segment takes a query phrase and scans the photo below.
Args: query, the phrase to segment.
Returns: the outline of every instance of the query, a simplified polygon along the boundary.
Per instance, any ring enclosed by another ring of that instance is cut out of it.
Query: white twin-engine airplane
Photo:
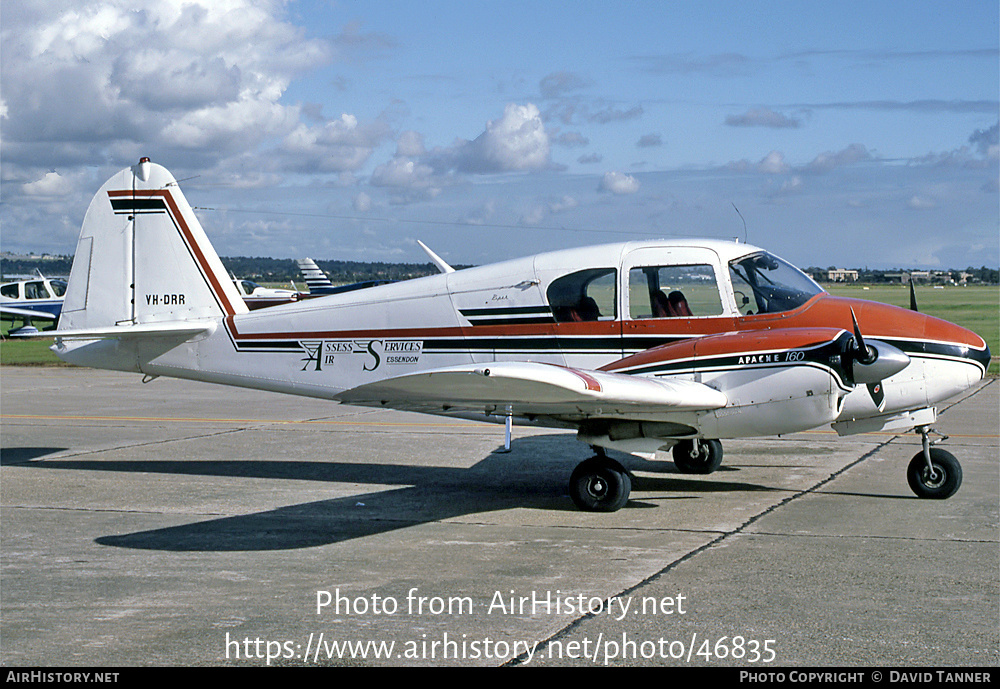
[[[85,217],[65,300],[53,350],[65,361],[85,366],[191,379],[380,407],[500,421],[520,423],[570,428],[597,453],[572,471],[570,497],[583,510],[614,511],[626,504],[632,484],[627,470],[604,453],[604,448],[639,454],[669,449],[680,472],[711,473],[723,459],[720,439],[793,433],[830,424],[841,434],[914,428],[923,436],[923,450],[909,463],[908,482],[919,497],[947,498],[961,483],[960,463],[928,440],[938,403],[981,381],[990,358],[989,348],[976,333],[919,313],[882,304],[831,297],[798,269],[761,249],[739,243],[700,240],[634,242],[565,250],[327,296],[249,312],[171,173],[145,159],[113,176],[97,193]]]

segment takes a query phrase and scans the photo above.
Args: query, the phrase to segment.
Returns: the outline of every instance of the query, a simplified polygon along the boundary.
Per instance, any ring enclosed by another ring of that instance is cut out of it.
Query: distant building
[[[859,271],[855,270],[837,269],[829,269],[827,275],[828,280],[832,282],[854,282],[859,280]]]
[[[912,281],[916,283],[949,284],[955,284],[949,271],[920,271],[914,270],[895,273],[885,273],[884,276],[887,281],[906,284]]]

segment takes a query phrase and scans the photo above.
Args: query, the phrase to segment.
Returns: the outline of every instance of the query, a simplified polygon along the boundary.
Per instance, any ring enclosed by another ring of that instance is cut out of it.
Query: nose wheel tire
[[[673,460],[679,472],[687,474],[710,474],[720,467],[723,457],[723,450],[721,442],[717,440],[698,440],[696,453],[694,441],[686,440],[678,443],[672,449]]]
[[[578,508],[585,511],[614,512],[624,506],[628,500],[631,488],[631,478],[620,464],[606,457],[599,456],[584,461],[577,466],[572,473],[569,488],[571,497]]]
[[[923,451],[913,457],[909,464],[907,472],[908,483],[915,494],[921,498],[938,499],[947,499],[957,492],[962,482],[962,470],[959,462],[952,454],[939,448],[930,448],[930,467]]]

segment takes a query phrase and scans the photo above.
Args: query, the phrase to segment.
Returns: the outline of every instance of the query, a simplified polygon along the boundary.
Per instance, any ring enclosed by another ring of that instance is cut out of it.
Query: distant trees
[[[68,276],[72,263],[72,256],[54,256],[44,255],[40,257],[31,256],[27,257],[0,257],[0,272],[3,276],[22,275],[37,275],[36,269],[46,277],[55,276]]]
[[[396,281],[434,274],[439,271],[433,264],[316,260],[317,265],[326,272],[334,283],[343,284],[373,280]],[[264,257],[239,257],[221,257],[223,264],[230,273],[241,279],[248,279],[258,282],[275,283],[304,282],[295,260]],[[36,269],[47,277],[64,277],[69,275],[72,265],[72,256],[7,256],[0,257],[0,272],[4,277],[36,275]]]
[[[343,284],[373,280],[399,281],[434,274],[440,271],[431,263],[396,263],[329,260],[314,259],[318,267],[326,273],[335,284]],[[276,259],[261,257],[221,257],[222,262],[231,273],[242,279],[249,279],[260,282],[278,282],[303,281],[295,260],[289,259]]]
[[[337,285],[373,280],[399,281],[438,273],[437,267],[430,263],[399,263],[326,260],[317,259],[316,263]],[[919,271],[857,269],[859,283],[896,283],[907,282],[912,272],[918,281],[942,283],[951,282],[962,284],[983,284],[994,285],[1000,283],[1000,272],[997,268],[981,267],[969,267],[963,270]],[[295,260],[264,257],[250,257],[238,256],[221,258],[227,270],[238,278],[270,283],[303,282]],[[72,256],[5,256],[0,257],[0,271],[5,278],[17,275],[35,275],[37,270],[47,276],[68,276],[72,265]],[[829,282],[830,271],[836,268],[811,266],[804,271],[818,282]],[[465,268],[469,265],[456,265],[455,268]]]
[[[995,284],[1000,283],[1000,270],[989,268],[983,266],[979,268],[968,267],[965,272],[971,276],[970,281],[974,281],[986,284]],[[958,273],[958,271],[953,271],[953,273]]]

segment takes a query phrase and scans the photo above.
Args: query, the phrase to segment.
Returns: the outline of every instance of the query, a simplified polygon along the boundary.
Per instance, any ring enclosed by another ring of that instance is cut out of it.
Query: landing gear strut
[[[962,482],[962,471],[960,463],[950,452],[937,448],[932,448],[931,445],[948,437],[942,436],[939,441],[930,441],[929,434],[934,431],[927,426],[920,426],[915,430],[922,435],[923,450],[913,457],[909,464],[907,472],[908,483],[915,494],[921,498],[938,499],[947,499],[957,492]]]
[[[598,455],[582,462],[572,472],[569,488],[571,497],[579,509],[586,511],[609,512],[616,511],[627,503],[631,488],[631,478],[625,469],[617,462],[600,453]]]

